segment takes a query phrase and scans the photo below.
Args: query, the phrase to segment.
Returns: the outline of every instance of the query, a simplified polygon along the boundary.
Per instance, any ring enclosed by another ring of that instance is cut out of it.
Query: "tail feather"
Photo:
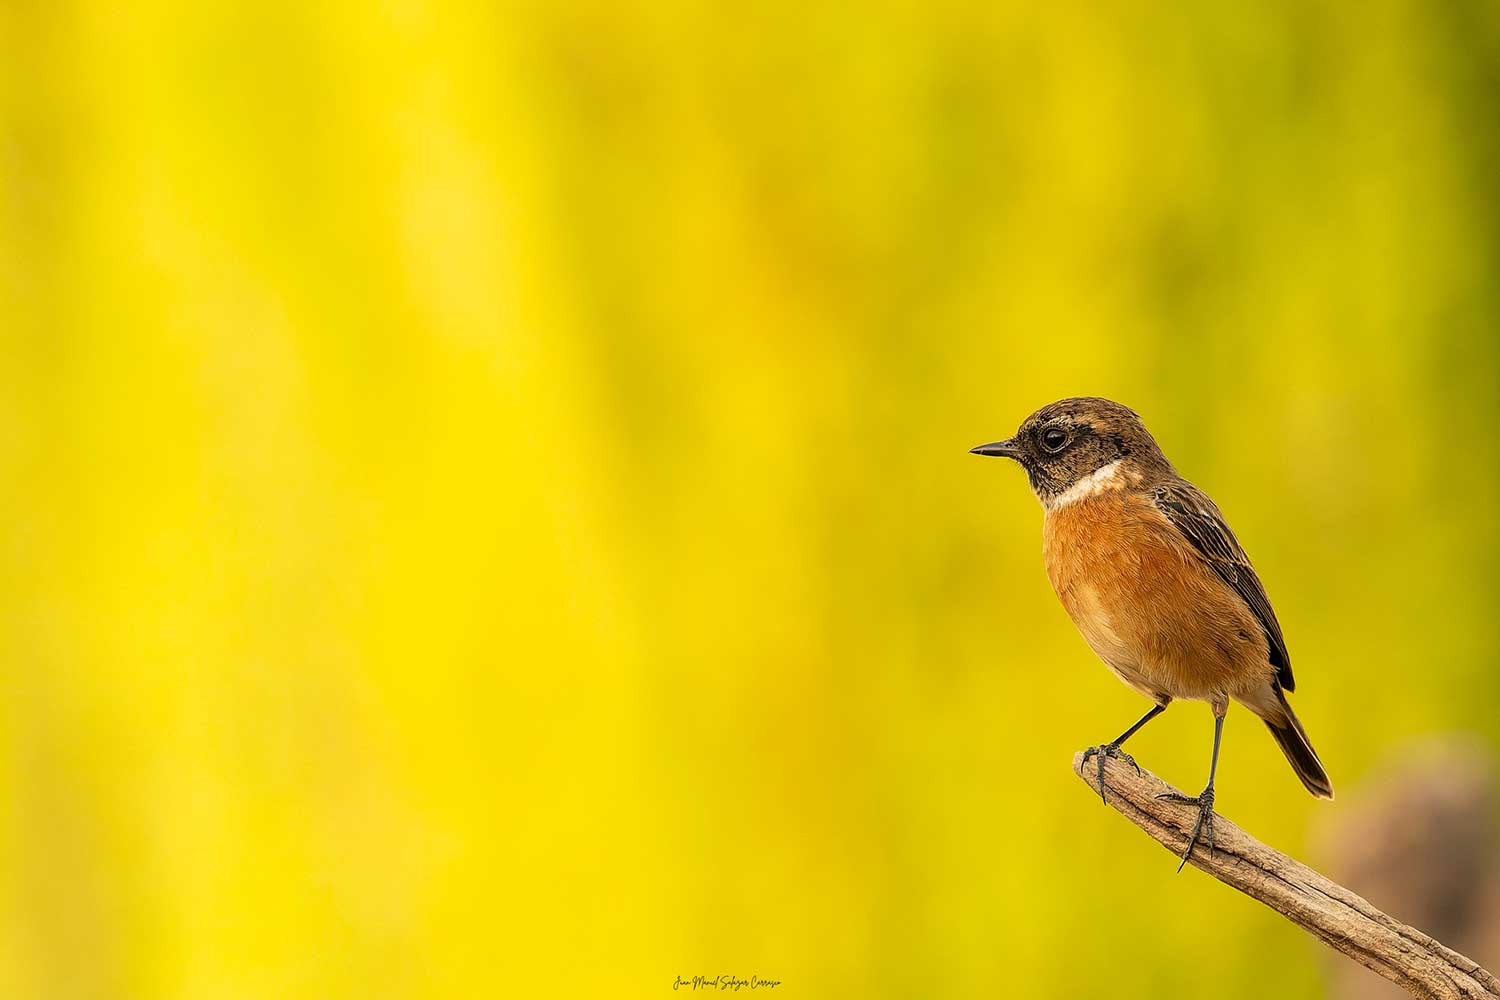
[[[1333,799],[1334,793],[1331,782],[1304,730],[1278,686],[1276,692],[1281,718],[1262,716],[1269,730],[1299,778],[1311,794],[1320,798]]]

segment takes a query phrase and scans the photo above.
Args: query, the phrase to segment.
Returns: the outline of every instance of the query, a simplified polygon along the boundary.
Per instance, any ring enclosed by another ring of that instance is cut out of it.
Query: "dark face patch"
[[[1159,465],[1171,469],[1135,412],[1113,401],[1090,397],[1081,397],[1059,401],[1037,411],[1024,422],[1014,439],[1019,451],[1018,459],[1026,470],[1033,491],[1046,502],[1062,494],[1081,479],[1116,461],[1134,457],[1146,466]]]

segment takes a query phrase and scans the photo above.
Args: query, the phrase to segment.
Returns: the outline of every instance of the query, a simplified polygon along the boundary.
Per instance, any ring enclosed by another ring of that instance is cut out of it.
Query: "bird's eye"
[[[1055,452],[1061,450],[1068,441],[1068,434],[1061,428],[1053,427],[1044,430],[1041,436],[1041,442],[1046,451]]]

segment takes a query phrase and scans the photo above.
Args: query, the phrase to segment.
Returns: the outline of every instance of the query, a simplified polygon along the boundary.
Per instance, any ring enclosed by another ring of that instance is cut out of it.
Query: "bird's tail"
[[[1333,799],[1334,793],[1331,782],[1297,717],[1288,703],[1280,686],[1273,682],[1270,689],[1275,693],[1261,705],[1248,705],[1265,723],[1295,772],[1310,793],[1319,798]]]

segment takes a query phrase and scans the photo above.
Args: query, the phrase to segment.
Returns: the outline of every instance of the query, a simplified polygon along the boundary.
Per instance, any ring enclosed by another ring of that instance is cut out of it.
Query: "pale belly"
[[[1150,682],[1154,671],[1149,663],[1143,665],[1137,648],[1123,636],[1096,588],[1088,583],[1079,583],[1072,587],[1063,603],[1086,642],[1095,653],[1122,681],[1149,697],[1161,701],[1163,692]]]

